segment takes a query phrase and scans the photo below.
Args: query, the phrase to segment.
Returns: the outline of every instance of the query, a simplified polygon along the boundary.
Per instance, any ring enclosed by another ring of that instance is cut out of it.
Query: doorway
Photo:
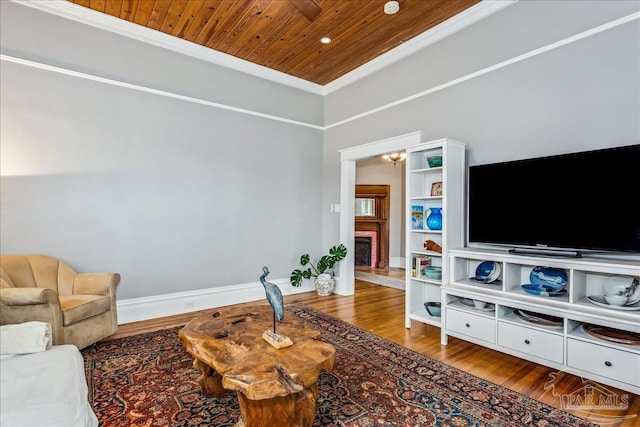
[[[390,203],[390,185],[356,185],[355,196],[356,203],[355,212],[355,241],[354,245],[355,267],[362,267],[368,269],[386,269],[389,265],[389,225]]]
[[[422,131],[407,134],[383,140],[356,146],[340,150],[341,169],[340,192],[340,240],[347,248],[347,256],[341,268],[337,284],[334,292],[341,295],[353,295],[355,291],[354,272],[355,258],[355,189],[356,161],[393,152],[404,151],[410,147],[420,144],[422,136]]]

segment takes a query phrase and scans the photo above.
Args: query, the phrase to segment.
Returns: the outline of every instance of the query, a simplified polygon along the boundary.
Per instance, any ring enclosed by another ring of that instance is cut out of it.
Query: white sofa
[[[0,361],[0,427],[98,427],[98,420],[88,401],[88,388],[85,375],[83,358],[76,345],[61,345],[51,346],[47,344],[42,351],[36,351],[23,354],[8,354],[7,345],[2,349],[2,357]]]

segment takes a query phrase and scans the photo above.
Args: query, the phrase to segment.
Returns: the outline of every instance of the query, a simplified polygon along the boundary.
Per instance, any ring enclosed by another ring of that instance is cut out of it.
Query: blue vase
[[[441,208],[429,208],[430,212],[426,220],[427,227],[431,230],[442,230],[442,217]]]

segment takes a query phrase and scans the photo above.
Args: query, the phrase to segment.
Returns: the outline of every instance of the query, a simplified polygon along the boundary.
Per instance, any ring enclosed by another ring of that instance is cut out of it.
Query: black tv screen
[[[473,166],[469,167],[468,182],[468,243],[507,245],[516,248],[538,248],[593,252],[640,252],[640,211],[637,206],[640,199],[640,144],[591,151]]]

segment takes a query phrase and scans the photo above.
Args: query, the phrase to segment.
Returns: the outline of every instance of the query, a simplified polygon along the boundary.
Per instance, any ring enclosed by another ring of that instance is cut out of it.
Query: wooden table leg
[[[237,392],[240,407],[241,417],[235,427],[263,427],[267,426],[306,427],[311,427],[314,421],[316,414],[316,402],[318,393],[317,384],[315,384],[310,387],[299,392],[284,396],[261,400],[250,400],[241,392]]]
[[[204,395],[210,395],[219,396],[230,391],[223,388],[221,383],[222,377],[212,368],[198,359],[194,359],[193,367],[202,372],[198,380],[201,390]]]

